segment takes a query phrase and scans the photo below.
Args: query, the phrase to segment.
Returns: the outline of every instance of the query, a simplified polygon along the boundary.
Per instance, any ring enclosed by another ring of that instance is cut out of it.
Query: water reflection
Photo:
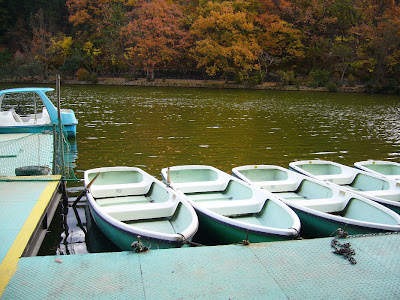
[[[165,166],[187,164],[208,164],[228,172],[235,166],[250,164],[274,164],[287,167],[289,162],[302,159],[326,159],[349,165],[357,161],[368,159],[383,159],[398,160],[400,156],[399,96],[330,93],[282,92],[268,91],[124,87],[90,86],[63,86],[62,99],[64,105],[74,110],[79,121],[76,143],[80,152],[75,161],[77,177],[82,178],[84,170],[98,167],[123,165],[140,167],[149,173],[160,178],[160,170]],[[58,251],[68,253],[81,253],[87,251],[84,232],[78,225],[73,212],[69,211],[67,219],[69,231],[61,237],[67,243],[74,244],[73,249],[61,243]],[[71,197],[75,196],[82,183],[70,186]],[[85,220],[82,205],[78,209],[81,220]],[[82,221],[84,229],[87,221]]]

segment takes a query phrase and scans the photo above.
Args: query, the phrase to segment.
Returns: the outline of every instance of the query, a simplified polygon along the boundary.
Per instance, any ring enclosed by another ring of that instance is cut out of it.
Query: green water
[[[62,107],[74,109],[79,122],[75,144],[77,151],[75,172],[78,178],[83,178],[84,170],[106,166],[139,166],[149,173],[160,178],[160,169],[168,166],[187,164],[208,164],[227,172],[233,167],[248,164],[272,164],[288,167],[288,163],[294,160],[311,159],[326,159],[349,165],[361,160],[371,159],[400,160],[400,96],[385,95],[239,90],[97,86],[62,86]],[[47,248],[41,253],[48,254],[56,253],[68,254],[111,250],[104,239],[94,228],[85,235],[86,224],[84,210],[82,206],[77,211],[83,223],[83,229],[78,226],[75,213],[71,209],[62,223],[62,216],[53,220],[51,232],[47,238]],[[82,190],[82,183],[69,185],[70,196],[75,196]],[[102,250],[96,247],[100,243]]]
[[[81,178],[84,170],[97,167],[124,165],[141,167],[153,175],[158,175],[161,168],[172,165],[191,164],[209,164],[228,172],[232,167],[247,164],[275,164],[287,167],[289,162],[300,159],[327,159],[350,165],[359,160],[369,159],[386,159],[395,160],[400,157],[400,96],[381,95],[266,91],[171,88],[150,88],[95,86],[69,86],[62,88],[63,107],[73,108],[79,120],[77,139],[78,156],[76,162],[77,176]]]

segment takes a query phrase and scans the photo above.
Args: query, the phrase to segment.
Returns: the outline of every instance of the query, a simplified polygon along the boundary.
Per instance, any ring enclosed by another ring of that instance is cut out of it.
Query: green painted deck
[[[8,282],[15,272],[20,257],[24,255],[34,255],[38,248],[45,233],[60,198],[57,192],[60,176],[42,176],[53,181],[0,181],[0,296]]]
[[[18,268],[2,295],[2,299],[172,299],[400,299],[400,234],[391,234],[349,238],[340,242],[350,242],[356,253],[357,264],[352,265],[342,256],[333,254],[330,244],[331,238],[252,244],[248,246],[236,245],[155,250],[139,254],[131,252],[108,253],[61,256],[62,263],[56,262],[56,257],[24,257],[19,260]]]

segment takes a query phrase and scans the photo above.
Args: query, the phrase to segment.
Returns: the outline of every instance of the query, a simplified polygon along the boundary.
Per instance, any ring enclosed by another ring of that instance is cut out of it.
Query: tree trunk
[[[153,82],[155,80],[154,75],[154,65],[152,64],[148,64],[146,69],[147,73],[147,80],[151,82]]]

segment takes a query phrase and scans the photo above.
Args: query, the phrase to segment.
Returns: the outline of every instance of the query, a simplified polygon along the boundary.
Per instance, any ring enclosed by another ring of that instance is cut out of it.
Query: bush
[[[310,72],[310,76],[311,76],[313,80],[313,84],[311,85],[318,87],[324,87],[328,83],[330,75],[330,72],[327,70],[321,70],[317,69]]]
[[[234,75],[234,80],[236,84],[240,84],[243,83],[244,79],[245,79],[245,75],[241,72],[237,71],[239,72],[235,72]]]
[[[281,82],[286,85],[293,85],[295,82],[295,76],[294,71],[286,71],[279,70],[277,73],[277,74],[279,77]]]
[[[29,77],[32,79],[36,76],[41,76],[43,75],[43,71],[42,67],[39,62],[32,62],[24,64],[18,68],[18,74],[23,77]]]
[[[80,66],[81,62],[80,58],[76,57],[72,56],[74,57],[70,57],[66,58],[64,63],[60,68],[60,69],[65,75],[72,76],[77,72]]]
[[[77,70],[76,75],[78,79],[78,80],[83,81],[87,81],[91,80],[91,76],[88,70],[81,68]]]
[[[337,86],[334,82],[331,81],[326,84],[326,88],[327,88],[329,92],[336,92],[338,91],[338,87]]]
[[[255,73],[251,76],[249,77],[248,82],[249,85],[253,86],[261,84],[263,81],[263,77],[262,73],[258,72]]]
[[[356,84],[356,78],[351,74],[349,74],[347,78],[348,80],[348,86],[350,87],[354,87]]]
[[[92,73],[91,75],[90,73],[90,82],[94,84],[97,84],[98,82],[98,75],[96,73]]]

